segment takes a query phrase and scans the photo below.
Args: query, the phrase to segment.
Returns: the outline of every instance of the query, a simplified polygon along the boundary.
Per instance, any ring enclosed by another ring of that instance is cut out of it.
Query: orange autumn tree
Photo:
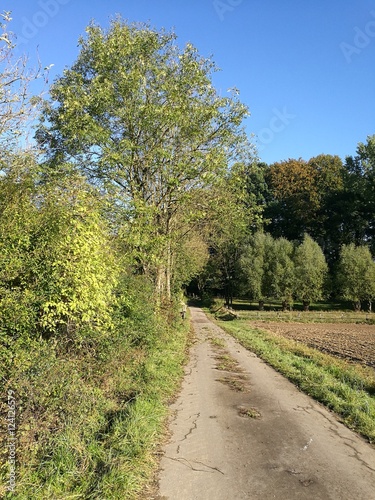
[[[310,234],[316,239],[325,239],[326,233],[329,233],[327,210],[332,198],[343,189],[344,168],[340,158],[336,156],[322,154],[307,161],[300,159],[290,159],[270,165],[267,174],[267,180],[271,198],[266,216],[271,220],[269,229],[274,236],[282,236],[292,239],[301,239],[306,232]]]

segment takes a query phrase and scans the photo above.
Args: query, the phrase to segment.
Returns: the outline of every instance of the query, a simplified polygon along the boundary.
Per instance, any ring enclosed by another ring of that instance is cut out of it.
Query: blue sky
[[[214,75],[214,85],[224,95],[231,86],[239,89],[242,102],[249,107],[251,115],[245,122],[248,134],[255,134],[253,140],[258,146],[260,159],[268,163],[300,157],[306,160],[321,153],[336,154],[343,158],[355,154],[357,143],[366,141],[366,137],[375,133],[375,0],[319,0],[312,2],[297,0],[192,0],[183,2],[178,0],[1,0],[2,10],[12,10],[11,30],[18,35],[19,46],[35,63],[37,50],[43,66],[54,64],[50,74],[50,82],[75,61],[78,52],[77,40],[92,19],[103,26],[108,26],[111,18],[118,14],[130,21],[146,21],[156,28],[174,29],[181,45],[191,41],[203,56],[210,56],[222,70]]]

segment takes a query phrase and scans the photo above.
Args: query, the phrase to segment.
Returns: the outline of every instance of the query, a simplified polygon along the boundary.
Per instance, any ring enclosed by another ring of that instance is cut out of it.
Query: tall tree
[[[288,239],[297,239],[301,237],[305,231],[311,232],[311,228],[314,220],[314,215],[318,208],[318,195],[316,187],[315,171],[307,162],[301,159],[288,159],[290,160],[272,164],[269,168],[267,176],[271,197],[264,217],[271,219],[267,228],[274,237],[284,237]]]
[[[259,231],[250,237],[249,241],[244,247],[241,259],[241,269],[244,276],[245,288],[245,292],[254,300],[258,301],[260,310],[264,309],[264,300],[272,293],[270,289],[270,277],[268,273],[270,262],[270,258],[272,254],[272,249],[274,242],[272,235]]]
[[[311,302],[323,299],[323,292],[325,280],[327,276],[328,268],[325,257],[321,248],[310,236],[306,234],[302,243],[296,249],[294,257],[295,269],[295,283],[296,297],[303,302],[304,309],[308,310]]]
[[[283,236],[291,240],[301,239],[306,232],[322,245],[325,251],[329,256],[336,242],[340,224],[338,219],[331,210],[335,205],[337,196],[343,191],[345,170],[339,157],[335,156],[322,154],[307,161],[291,159],[270,166],[267,177],[270,191],[268,198],[268,206],[265,212],[265,217],[271,219],[267,229],[275,236]]]
[[[212,185],[224,175],[228,166],[246,154],[246,138],[241,126],[242,119],[248,114],[247,108],[239,102],[236,91],[231,97],[221,97],[212,86],[212,72],[216,69],[213,61],[201,57],[190,43],[180,51],[174,33],[158,32],[145,25],[129,25],[118,17],[107,31],[94,24],[86,28],[87,36],[79,40],[80,52],[77,60],[51,88],[51,101],[45,104],[44,121],[37,133],[38,141],[50,154],[51,165],[63,158],[72,160],[95,182],[112,191],[127,214],[127,225],[144,233],[150,248],[157,293],[169,297],[172,272],[171,248],[173,247],[174,227],[182,209],[196,189]],[[138,256],[143,269],[149,268],[150,252]]]
[[[342,247],[337,268],[337,281],[340,293],[343,298],[352,302],[356,310],[361,310],[361,301],[369,301],[371,309],[372,300],[375,298],[375,265],[368,247],[366,246],[357,246],[353,243]]]
[[[293,259],[294,248],[293,243],[282,237],[274,240],[269,257],[269,265],[266,271],[266,278],[267,287],[270,291],[270,296],[274,297],[282,301],[283,311],[292,306],[295,290],[295,269]]]
[[[348,240],[343,243],[348,243],[353,242],[357,245],[368,244],[375,256],[375,135],[368,136],[366,144],[359,143],[357,149],[357,154],[353,157],[346,157],[347,178],[345,194],[346,196],[346,209],[342,222]]]

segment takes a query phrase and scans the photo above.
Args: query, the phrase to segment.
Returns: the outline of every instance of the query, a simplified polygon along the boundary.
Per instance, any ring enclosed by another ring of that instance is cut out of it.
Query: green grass
[[[216,321],[222,328],[239,340],[242,345],[256,354],[298,386],[302,390],[338,414],[346,425],[368,439],[371,443],[375,443],[375,373],[373,369],[352,364],[325,354],[296,342],[275,336],[270,333],[254,328],[246,322],[241,321],[228,322]]]
[[[15,371],[11,382],[16,392],[19,425],[17,431],[17,468],[16,489],[14,493],[5,493],[8,472],[6,454],[2,458],[0,497],[20,500],[99,499],[136,499],[153,474],[157,465],[156,451],[164,435],[168,404],[178,388],[182,376],[189,331],[189,322],[180,320],[178,314],[173,321],[146,315],[124,323],[124,330],[113,334],[110,342],[98,347],[95,353],[58,354],[46,343],[36,342],[25,351],[17,350],[23,369]]]
[[[222,349],[226,347],[226,345],[225,341],[219,338],[215,337],[209,337],[209,339],[214,348],[220,348]]]

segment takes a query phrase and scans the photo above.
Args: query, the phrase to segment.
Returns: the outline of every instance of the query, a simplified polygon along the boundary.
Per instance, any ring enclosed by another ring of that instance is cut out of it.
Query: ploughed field
[[[327,353],[333,355],[353,361],[362,363],[375,368],[375,325],[347,323],[287,323],[268,321],[255,321],[251,324],[259,329],[271,331],[273,333],[299,342]]]

